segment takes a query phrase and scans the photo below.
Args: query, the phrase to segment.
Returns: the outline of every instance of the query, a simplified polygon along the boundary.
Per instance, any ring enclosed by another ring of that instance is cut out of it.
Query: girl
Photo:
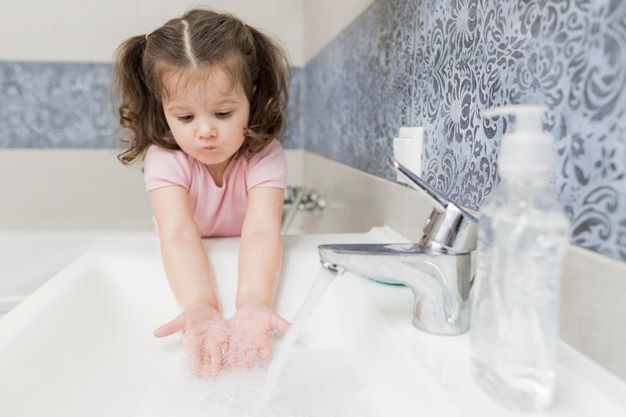
[[[287,166],[279,139],[283,123],[283,111],[287,96],[285,71],[287,64],[284,52],[264,35],[231,16],[204,10],[192,10],[149,34],[130,38],[118,47],[114,68],[114,86],[120,101],[120,125],[127,133],[125,140],[129,146],[119,157],[126,165],[140,157],[144,157],[144,176],[160,240],[163,264],[172,290],[183,313],[154,331],[155,337],[165,337],[180,331],[195,375],[206,378],[216,376],[224,367],[247,368],[267,365],[271,357],[271,337],[274,331],[286,332],[290,325],[273,311],[273,299],[279,276],[282,252],[280,229]],[[221,315],[208,259],[201,241],[203,237],[240,235],[236,313],[228,321]]]

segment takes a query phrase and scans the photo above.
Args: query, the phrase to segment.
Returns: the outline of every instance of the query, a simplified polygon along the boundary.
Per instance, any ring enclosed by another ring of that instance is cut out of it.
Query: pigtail
[[[116,102],[119,106],[119,127],[124,133],[123,141],[128,148],[118,155],[118,159],[125,164],[129,164],[141,156],[151,144],[163,142],[163,136],[167,129],[167,125],[153,90],[145,73],[144,66],[144,58],[148,37],[144,35],[131,37],[120,45],[116,52],[113,79],[113,84],[116,95]],[[164,142],[166,147],[172,147],[170,143]]]
[[[251,104],[248,135],[252,140],[248,147],[248,151],[253,154],[265,147],[274,137],[282,142],[285,119],[285,113],[288,97],[287,75],[289,70],[285,51],[265,35],[252,27],[248,27],[253,38],[256,62],[256,68],[252,81],[254,90]]]

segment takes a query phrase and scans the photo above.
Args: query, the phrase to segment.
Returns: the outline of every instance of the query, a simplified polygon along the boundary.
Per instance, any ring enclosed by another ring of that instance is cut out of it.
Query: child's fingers
[[[271,342],[260,347],[258,354],[258,360],[259,362],[257,366],[266,367],[270,364],[272,357],[272,349]]]
[[[190,364],[193,375],[202,378],[208,378],[207,372],[205,369],[205,362],[203,345],[201,340],[194,338],[186,341],[185,345],[190,362]]]
[[[185,322],[184,312],[171,321],[161,326],[154,331],[153,334],[155,337],[160,338],[169,336],[183,330]]]
[[[278,314],[274,313],[272,317],[271,324],[271,326],[273,330],[277,330],[284,334],[285,333],[289,330],[290,324],[289,322],[288,322],[280,316]]]
[[[223,367],[223,359],[224,353],[222,346],[218,343],[210,343],[207,350],[207,355],[203,358],[205,362],[204,365],[204,369],[207,377],[212,378],[217,377],[221,371]]]

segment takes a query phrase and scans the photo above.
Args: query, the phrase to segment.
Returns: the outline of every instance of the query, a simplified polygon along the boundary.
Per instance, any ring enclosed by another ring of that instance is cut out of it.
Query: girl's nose
[[[212,123],[208,120],[203,120],[198,129],[198,136],[203,139],[206,139],[211,138],[216,136],[216,130],[213,123]]]

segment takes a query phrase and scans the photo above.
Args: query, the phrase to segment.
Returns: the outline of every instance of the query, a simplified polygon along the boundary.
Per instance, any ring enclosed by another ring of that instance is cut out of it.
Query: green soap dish
[[[406,285],[398,281],[393,280],[389,280],[385,279],[368,277],[368,279],[372,280],[372,281],[386,285],[399,286],[403,286]]]

